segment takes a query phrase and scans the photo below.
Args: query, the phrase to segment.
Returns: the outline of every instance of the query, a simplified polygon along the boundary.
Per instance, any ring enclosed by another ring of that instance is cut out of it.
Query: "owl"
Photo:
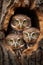
[[[22,38],[22,35],[18,34],[9,34],[6,38],[6,40],[7,44],[13,48],[14,49],[18,49],[23,47],[24,46],[24,42]]]
[[[18,31],[22,31],[27,28],[30,28],[31,26],[31,19],[27,16],[26,15],[22,15],[18,14],[18,15],[13,16],[11,23],[11,28],[14,30]]]
[[[32,28],[27,29],[23,31],[23,39],[24,39],[26,43],[30,44],[34,44],[37,40],[40,34],[40,31],[37,29],[32,27]]]

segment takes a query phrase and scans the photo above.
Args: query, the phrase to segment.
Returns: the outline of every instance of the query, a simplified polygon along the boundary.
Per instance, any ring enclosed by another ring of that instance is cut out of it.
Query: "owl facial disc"
[[[22,35],[13,34],[9,34],[6,38],[7,44],[13,47],[15,48],[13,49],[16,49],[20,48],[24,46],[24,43],[22,39]]]
[[[28,16],[24,15],[19,15],[21,14],[17,15],[12,18],[11,25],[12,29],[14,30],[14,29],[18,31],[24,30],[24,29],[32,27],[31,26],[31,20]]]
[[[24,39],[26,43],[35,43],[37,40],[40,34],[40,31],[38,29],[34,28],[30,28],[23,31],[23,39]]]

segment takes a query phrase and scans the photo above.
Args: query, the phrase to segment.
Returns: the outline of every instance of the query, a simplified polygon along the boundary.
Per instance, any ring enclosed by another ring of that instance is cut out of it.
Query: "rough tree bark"
[[[7,46],[7,44],[5,46],[3,42],[3,38],[5,38],[5,36],[3,37],[3,36],[0,37],[0,65],[17,65],[18,64],[18,65],[43,65],[43,0],[0,0],[0,35],[1,35],[1,32],[5,33],[3,31],[3,29],[5,29],[5,32],[7,30],[7,27],[9,25],[5,26],[6,25],[6,23],[8,24],[9,23],[9,21],[12,15],[14,14],[15,11],[15,8],[17,8],[17,7],[26,7],[29,8],[30,10],[35,10],[39,20],[39,25],[40,25],[40,38],[39,38],[39,42],[40,43],[38,48],[37,51],[32,53],[32,55],[30,57],[29,56],[25,56],[25,57],[22,54],[21,59],[20,58],[21,62],[19,64],[18,59],[16,57],[15,53],[14,52],[10,47]],[[5,28],[4,27],[2,27],[2,22],[3,22],[3,26],[5,26]],[[4,35],[3,33],[2,35]],[[6,22],[6,23],[5,23]],[[5,29],[6,28],[6,29]]]

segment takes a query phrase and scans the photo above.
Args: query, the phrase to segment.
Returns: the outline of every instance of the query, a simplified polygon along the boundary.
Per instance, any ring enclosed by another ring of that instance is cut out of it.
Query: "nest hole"
[[[26,8],[20,7],[16,9],[14,14],[10,19],[9,26],[8,24],[8,29],[6,35],[9,34],[10,29],[11,31],[10,27],[10,23],[13,16],[17,14],[21,14],[26,15],[31,18],[31,23],[33,28],[34,27],[40,30],[39,21],[35,10],[29,10],[29,8]]]

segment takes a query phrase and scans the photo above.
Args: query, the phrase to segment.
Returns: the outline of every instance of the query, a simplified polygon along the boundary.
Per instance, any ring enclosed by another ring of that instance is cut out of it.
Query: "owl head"
[[[30,28],[23,31],[23,38],[26,43],[35,43],[37,40],[39,36],[40,32],[38,29],[34,28]]]
[[[16,49],[20,48],[24,46],[24,41],[23,43],[22,35],[14,34],[9,34],[6,38],[7,44],[15,49]]]
[[[13,17],[11,23],[11,28],[14,30],[21,31],[27,28],[30,28],[31,26],[31,21],[29,17],[25,15],[21,15],[19,14],[14,16]]]

